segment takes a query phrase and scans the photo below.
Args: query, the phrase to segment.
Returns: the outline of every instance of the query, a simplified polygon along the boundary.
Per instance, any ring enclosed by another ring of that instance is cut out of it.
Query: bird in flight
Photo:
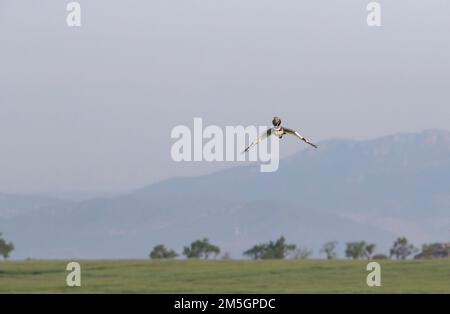
[[[272,121],[273,127],[269,129],[261,135],[246,148],[243,152],[244,153],[257,144],[271,135],[277,136],[280,140],[285,134],[290,134],[295,136],[306,143],[314,147],[315,149],[318,146],[310,142],[296,131],[288,128],[284,127],[281,126],[281,119],[278,117],[274,117]]]

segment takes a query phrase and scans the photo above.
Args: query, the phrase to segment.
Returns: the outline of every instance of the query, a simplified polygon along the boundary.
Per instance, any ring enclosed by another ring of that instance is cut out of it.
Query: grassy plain
[[[70,273],[66,270],[67,260],[28,260],[24,261],[0,261],[0,293],[32,292],[83,293],[87,292],[102,293],[120,293],[124,292],[137,293],[450,293],[450,260],[436,260],[380,261],[382,287],[367,287],[366,278],[369,273],[366,269],[367,261],[336,260],[269,260],[261,261],[237,260],[79,260],[81,267],[81,287],[66,287],[66,276]]]

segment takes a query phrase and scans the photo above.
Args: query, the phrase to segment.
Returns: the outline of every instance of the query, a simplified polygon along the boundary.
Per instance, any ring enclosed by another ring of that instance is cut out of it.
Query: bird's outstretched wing
[[[246,148],[245,149],[242,153],[244,153],[248,151],[251,148],[256,145],[260,142],[265,139],[272,134],[272,127],[262,134]]]
[[[296,131],[288,128],[283,128],[284,130],[287,134],[291,134],[297,137],[306,143],[314,147],[315,149],[318,146],[310,142]]]

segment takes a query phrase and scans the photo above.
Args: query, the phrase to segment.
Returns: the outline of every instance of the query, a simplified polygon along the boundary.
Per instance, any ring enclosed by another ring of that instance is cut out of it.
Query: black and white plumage
[[[244,153],[257,144],[271,135],[277,136],[277,137],[281,139],[283,135],[288,134],[294,135],[295,136],[301,140],[315,148],[318,146],[310,142],[296,131],[289,128],[283,127],[281,125],[281,119],[278,117],[274,117],[272,122],[273,126],[273,127],[269,129],[261,135],[254,141],[243,151]]]

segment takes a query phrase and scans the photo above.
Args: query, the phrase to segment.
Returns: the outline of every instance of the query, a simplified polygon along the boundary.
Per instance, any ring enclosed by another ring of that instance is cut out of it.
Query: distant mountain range
[[[339,240],[341,257],[345,242],[361,240],[377,243],[377,252],[386,253],[396,237],[405,236],[417,244],[434,241],[448,241],[450,233],[450,131],[428,130],[418,134],[400,134],[364,141],[338,139],[321,142],[318,149],[305,149],[288,158],[281,160],[279,171],[272,173],[261,173],[257,164],[228,169],[205,176],[174,178],[148,186],[128,194],[82,201],[70,201],[43,197],[0,194],[0,231],[17,246],[12,258],[145,258],[155,244],[162,243],[180,252],[183,246],[196,239],[206,237],[236,258],[242,258],[242,252],[254,244],[267,241],[283,235],[291,242],[314,250],[316,257],[322,244],[330,240]]]

